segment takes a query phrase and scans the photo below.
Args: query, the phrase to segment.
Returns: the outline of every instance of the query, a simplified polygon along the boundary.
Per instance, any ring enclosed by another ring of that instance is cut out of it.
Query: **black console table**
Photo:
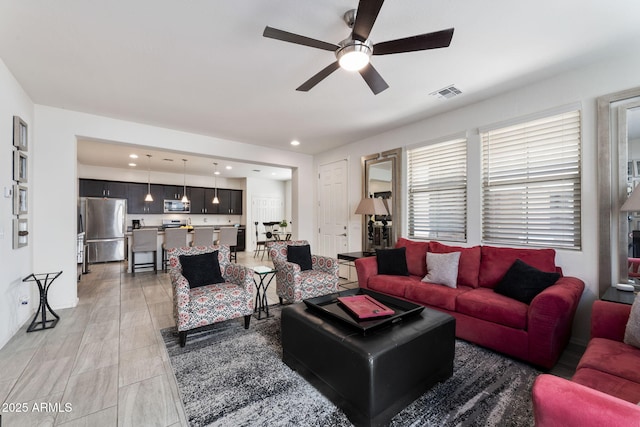
[[[36,331],[54,328],[60,318],[52,309],[49,304],[47,298],[48,291],[54,280],[62,274],[62,270],[58,272],[36,274],[32,274],[24,278],[22,282],[34,282],[38,285],[40,297],[40,302],[39,307],[27,331],[28,332]],[[54,319],[47,319],[47,309],[56,318]],[[36,321],[40,315],[41,317],[41,321]]]

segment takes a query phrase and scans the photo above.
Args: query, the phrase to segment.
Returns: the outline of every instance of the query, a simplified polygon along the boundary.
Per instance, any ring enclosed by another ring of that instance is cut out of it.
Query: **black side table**
[[[262,312],[264,312],[267,318],[272,316],[269,313],[267,297],[267,290],[277,271],[273,268],[265,266],[258,266],[253,268],[254,272],[259,278],[259,283],[254,279],[254,283],[256,287],[256,299],[254,305],[254,311],[258,320],[260,320],[262,316]],[[268,279],[266,283],[264,279]]]
[[[638,293],[638,289],[637,285],[635,291],[623,291],[619,290],[612,286],[607,289],[607,291],[602,295],[601,300],[632,305],[637,293]]]
[[[353,283],[357,283],[357,281],[350,281],[351,277],[351,271],[350,269],[355,267],[355,260],[371,256],[375,256],[375,252],[365,252],[359,251],[361,252],[338,253],[337,255],[338,263],[347,266],[349,269],[349,277],[347,282],[341,285],[347,285]]]
[[[38,285],[40,297],[40,302],[39,307],[27,331],[28,332],[36,331],[54,328],[60,318],[52,309],[49,304],[47,298],[48,291],[54,280],[62,274],[62,270],[58,272],[36,274],[32,274],[24,278],[22,282],[34,282]],[[47,319],[47,309],[56,318],[54,319]],[[41,321],[37,322],[38,316],[41,316]]]

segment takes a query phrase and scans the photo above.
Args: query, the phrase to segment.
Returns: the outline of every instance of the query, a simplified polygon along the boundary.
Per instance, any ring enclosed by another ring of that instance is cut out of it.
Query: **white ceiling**
[[[469,1],[465,0],[386,0],[370,35],[373,43],[456,27],[450,48],[372,57],[372,63],[391,87],[375,97],[359,75],[338,70],[309,92],[298,92],[294,89],[334,60],[333,53],[261,37],[266,25],[333,43],[343,40],[350,32],[342,20],[343,12],[357,6],[357,0],[253,0],[231,1],[193,0],[120,0],[98,1],[76,0],[0,0],[0,56],[35,103],[90,113],[250,143],[313,154],[461,106],[586,63],[640,42],[640,2],[636,0],[543,0],[526,2],[509,0]],[[428,94],[453,83],[463,94],[447,101]],[[293,138],[302,142],[298,148],[288,145]]]
[[[255,178],[285,181],[292,179],[292,172],[290,168],[281,168],[268,165],[243,163],[220,158],[190,155],[175,151],[151,150],[147,147],[115,144],[92,140],[79,140],[77,146],[78,164],[121,169],[131,168],[128,163],[134,163],[136,168],[145,171],[151,169],[154,173],[159,172],[205,176],[213,176],[215,169],[220,173],[220,177],[229,178]],[[132,159],[129,155],[137,155],[138,159]],[[151,158],[146,157],[151,154]],[[181,160],[186,159],[186,163]]]

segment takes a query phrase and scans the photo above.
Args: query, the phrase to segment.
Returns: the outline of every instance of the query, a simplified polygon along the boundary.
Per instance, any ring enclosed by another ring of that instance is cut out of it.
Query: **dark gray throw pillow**
[[[544,272],[518,259],[512,265],[494,289],[495,292],[528,304],[540,293],[545,289],[552,285],[561,277],[559,273]]]
[[[406,258],[406,247],[399,247],[401,248],[389,249],[382,249],[376,250],[376,254],[378,269],[378,274],[387,275],[396,275],[409,276],[408,268]]]
[[[218,259],[218,251],[194,255],[180,255],[179,259],[182,266],[182,274],[188,281],[191,288],[225,282],[222,276]]]
[[[294,263],[299,265],[302,271],[308,270],[312,270],[312,258],[310,249],[310,245],[302,245],[298,246],[290,245],[289,244],[287,252],[287,261]]]

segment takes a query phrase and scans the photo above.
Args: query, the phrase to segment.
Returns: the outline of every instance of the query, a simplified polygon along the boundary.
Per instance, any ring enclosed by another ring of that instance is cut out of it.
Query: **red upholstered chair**
[[[640,258],[628,258],[628,277],[631,278],[636,278],[636,277],[640,278]]]

